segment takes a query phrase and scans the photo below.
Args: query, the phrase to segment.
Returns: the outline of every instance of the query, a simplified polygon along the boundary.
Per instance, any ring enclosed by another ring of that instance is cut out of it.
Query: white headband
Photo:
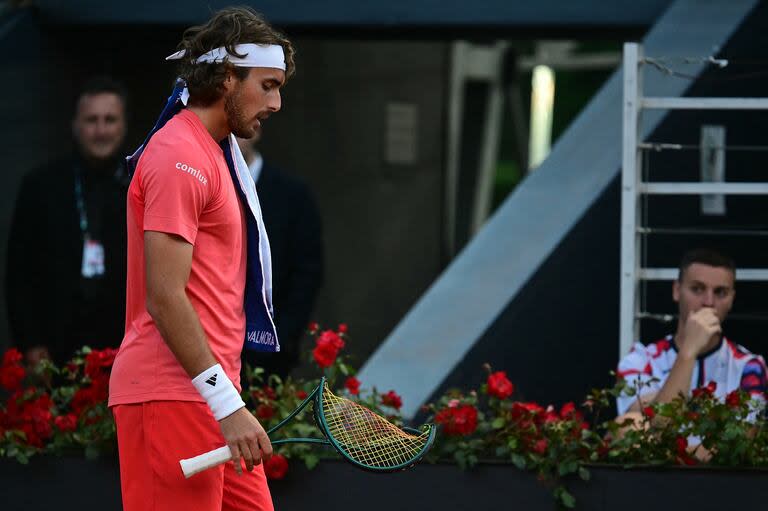
[[[245,57],[240,57],[228,53],[225,47],[220,47],[210,51],[202,55],[196,59],[195,63],[221,63],[227,61],[236,66],[241,67],[259,67],[280,69],[286,71],[283,49],[281,45],[261,45],[250,43],[246,44],[239,44],[235,46],[235,51],[241,54],[245,54]],[[165,58],[168,60],[178,60],[184,57],[186,50],[181,50]]]

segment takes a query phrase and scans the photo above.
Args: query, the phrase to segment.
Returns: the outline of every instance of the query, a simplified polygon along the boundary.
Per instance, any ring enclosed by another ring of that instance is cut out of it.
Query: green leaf
[[[319,462],[319,458],[317,455],[313,454],[309,454],[304,457],[304,461],[306,466],[309,470],[311,470],[315,468]]]
[[[526,468],[526,462],[524,457],[518,454],[512,454],[510,458],[512,462],[518,469],[523,470]]]
[[[567,461],[559,464],[558,468],[558,472],[560,476],[564,476],[576,472],[578,468],[578,465],[576,461],[570,460],[572,461]]]
[[[575,499],[564,487],[560,486],[555,490],[555,494],[564,507],[571,509],[575,507]]]
[[[579,467],[578,472],[580,478],[585,481],[589,481],[591,477],[589,470],[582,466],[583,467]]]
[[[500,429],[504,427],[505,423],[505,419],[502,417],[497,417],[492,421],[491,425],[493,429]]]

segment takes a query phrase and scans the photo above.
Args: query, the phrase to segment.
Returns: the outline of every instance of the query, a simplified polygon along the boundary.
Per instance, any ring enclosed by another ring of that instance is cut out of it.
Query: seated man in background
[[[126,236],[125,203],[127,184],[122,148],[126,130],[126,96],[122,86],[108,77],[96,77],[87,82],[77,97],[72,127],[74,152],[66,158],[51,162],[27,175],[21,185],[10,230],[7,265],[6,293],[12,341],[25,355],[28,363],[34,364],[44,357],[60,363],[69,359],[74,351],[86,344],[95,348],[119,345],[125,326]]]
[[[618,415],[637,414],[650,403],[668,403],[680,395],[689,396],[692,389],[704,386],[713,381],[717,384],[715,396],[722,401],[731,390],[742,389],[761,401],[768,386],[766,382],[766,367],[763,357],[752,353],[724,336],[722,325],[732,307],[735,294],[735,264],[730,258],[711,250],[697,249],[686,253],[680,262],[678,279],[673,283],[672,296],[678,307],[678,320],[676,332],[648,345],[636,343],[629,354],[620,361],[617,374],[632,387],[641,383],[639,396],[622,396],[617,399]],[[648,384],[653,377],[659,381]]]
[[[323,256],[322,223],[317,205],[309,187],[302,181],[288,174],[264,159],[256,147],[261,137],[261,127],[251,139],[238,139],[238,143],[255,182],[272,255],[273,295],[276,325],[282,350],[278,353],[242,351],[243,369],[247,363],[265,369],[265,377],[273,373],[284,379],[299,362],[300,342],[307,328],[323,278]]]

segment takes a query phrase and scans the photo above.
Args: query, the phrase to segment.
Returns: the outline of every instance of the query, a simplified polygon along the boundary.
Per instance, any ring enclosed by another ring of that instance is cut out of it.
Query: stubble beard
[[[237,137],[248,139],[256,135],[256,131],[251,123],[245,116],[242,108],[241,93],[241,89],[237,86],[230,95],[225,96],[224,108],[230,130]]]

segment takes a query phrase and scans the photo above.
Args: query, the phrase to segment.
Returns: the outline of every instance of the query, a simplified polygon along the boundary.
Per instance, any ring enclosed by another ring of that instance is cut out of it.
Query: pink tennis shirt
[[[198,315],[213,354],[239,390],[240,357],[245,333],[245,317],[243,305],[246,270],[246,224],[243,211],[221,149],[194,113],[182,110],[151,138],[140,159],[128,192],[128,255],[126,328],[124,337],[111,372],[109,406],[159,400],[204,401],[163,339],[146,307],[144,231],[156,231],[178,235],[194,246],[190,274],[186,289],[187,296]]]

